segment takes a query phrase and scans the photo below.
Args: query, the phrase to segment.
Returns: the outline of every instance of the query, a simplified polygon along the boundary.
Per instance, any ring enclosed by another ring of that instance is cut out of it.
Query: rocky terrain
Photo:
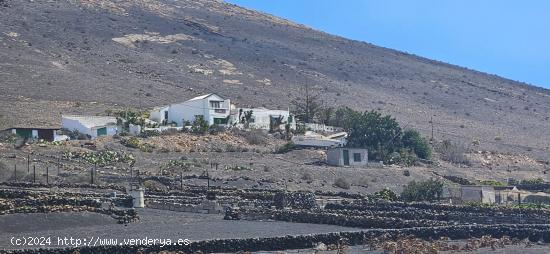
[[[376,109],[395,116],[404,126],[416,128],[431,136],[431,122],[433,117],[434,137],[438,140],[448,138],[469,144],[474,141],[484,150],[528,154],[538,159],[548,160],[548,141],[539,137],[548,137],[550,94],[547,90],[495,76],[427,59],[402,52],[326,34],[292,22],[218,1],[82,0],[51,1],[3,0],[0,6],[0,123],[0,129],[12,126],[58,126],[61,113],[103,114],[106,109],[137,108],[143,109],[180,101],[205,92],[218,92],[239,105],[264,106],[276,108],[287,108],[291,99],[299,96],[305,83],[316,88],[326,105],[346,105],[361,110]]]

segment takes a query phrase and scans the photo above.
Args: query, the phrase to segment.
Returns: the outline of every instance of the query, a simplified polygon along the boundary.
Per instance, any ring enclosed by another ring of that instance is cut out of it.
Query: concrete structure
[[[202,95],[181,103],[172,104],[167,106],[156,108],[150,112],[150,119],[164,125],[172,123],[179,127],[183,126],[184,121],[188,121],[192,123],[195,120],[196,116],[203,116],[204,120],[210,125],[216,124],[223,125],[227,124],[230,116],[230,106],[231,108],[230,100],[213,93],[210,94]]]
[[[144,189],[142,188],[138,188],[129,191],[129,195],[132,197],[133,201],[133,207],[136,208],[141,208],[145,207],[144,196]]]
[[[338,132],[342,132],[343,130],[343,128],[339,127],[324,125],[325,124],[309,123],[304,123],[305,126],[307,130],[310,130],[316,132],[334,132],[332,133]]]
[[[477,203],[492,204],[496,203],[497,199],[495,189],[493,186],[480,185],[464,185],[460,186],[448,187],[443,190],[443,198],[448,199],[450,203],[455,204],[461,204],[469,202]]]
[[[495,186],[497,187],[493,187],[495,192],[495,203],[500,204],[516,204],[520,203],[522,196],[522,192],[518,190],[515,186]]]
[[[4,130],[13,134],[26,138],[37,140],[54,141],[58,141],[65,140],[68,138],[67,136],[58,134],[59,128],[43,128],[23,127],[16,127]]]
[[[347,133],[343,132],[332,134],[327,136],[310,131],[306,131],[305,135],[295,135],[292,139],[292,141],[295,145],[309,147],[320,147],[324,148],[333,147],[342,147],[346,145],[347,141]]]
[[[245,114],[247,112],[252,111],[252,115],[248,127],[253,129],[276,130],[280,129],[284,130],[286,124],[290,124],[290,129],[295,129],[296,125],[295,120],[288,110],[274,110],[261,107],[259,108],[237,108],[234,110],[232,110],[231,117],[231,124],[240,124],[244,122]]]
[[[118,130],[116,117],[100,116],[85,116],[63,115],[62,118],[62,128],[72,131],[78,130],[81,133],[88,135],[92,138],[95,138],[99,136],[109,136],[117,134]]]
[[[327,164],[334,166],[368,166],[368,150],[361,148],[347,148],[339,147],[337,148],[330,148],[327,152]]]

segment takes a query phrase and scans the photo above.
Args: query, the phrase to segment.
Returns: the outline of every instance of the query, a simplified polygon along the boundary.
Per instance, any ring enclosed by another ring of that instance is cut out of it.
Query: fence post
[[[181,172],[180,183],[180,188],[182,192],[183,190],[183,169]]]
[[[58,157],[57,170],[57,176],[59,176],[60,172],[60,157]]]
[[[36,168],[34,163],[33,166],[33,183],[36,183]]]
[[[14,182],[17,182],[17,164],[14,164]]]
[[[27,169],[28,169],[27,173],[30,173],[30,154],[28,154],[27,157]]]
[[[46,182],[48,186],[49,184],[49,166],[47,166],[46,169]]]

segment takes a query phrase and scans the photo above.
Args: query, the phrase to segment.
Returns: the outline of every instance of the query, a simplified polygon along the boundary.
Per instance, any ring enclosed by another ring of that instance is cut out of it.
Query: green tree
[[[303,88],[299,97],[295,98],[291,103],[293,107],[296,117],[305,123],[312,123],[317,115],[321,108],[321,104],[318,92],[313,92],[310,86],[306,83],[302,88]]]
[[[400,140],[402,132],[400,127],[397,121],[389,115],[383,116],[378,111],[372,111],[360,113],[355,111],[348,111],[348,115],[344,117],[343,126],[348,133],[348,141],[347,145],[350,147],[357,147],[368,148],[370,158],[385,160],[388,154],[398,150],[400,147]]]
[[[319,110],[318,115],[318,119],[319,123],[327,125],[330,125],[335,115],[335,110],[334,108],[329,106],[330,107],[323,107]]]
[[[430,159],[431,155],[431,150],[429,145],[427,141],[422,137],[421,136],[419,132],[415,130],[405,130],[401,139],[404,147],[412,150],[416,155],[417,156],[422,159]]]

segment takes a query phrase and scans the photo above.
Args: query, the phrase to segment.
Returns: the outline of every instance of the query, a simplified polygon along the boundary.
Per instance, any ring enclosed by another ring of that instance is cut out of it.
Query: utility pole
[[[210,180],[208,168],[206,169],[207,183],[207,192],[210,188]]]
[[[434,128],[433,117],[432,115],[430,120],[431,128],[431,141],[435,140],[434,139]]]
[[[94,182],[94,174],[96,170],[97,165],[97,161],[96,163],[95,161],[94,166],[91,171],[91,183],[93,186]]]

